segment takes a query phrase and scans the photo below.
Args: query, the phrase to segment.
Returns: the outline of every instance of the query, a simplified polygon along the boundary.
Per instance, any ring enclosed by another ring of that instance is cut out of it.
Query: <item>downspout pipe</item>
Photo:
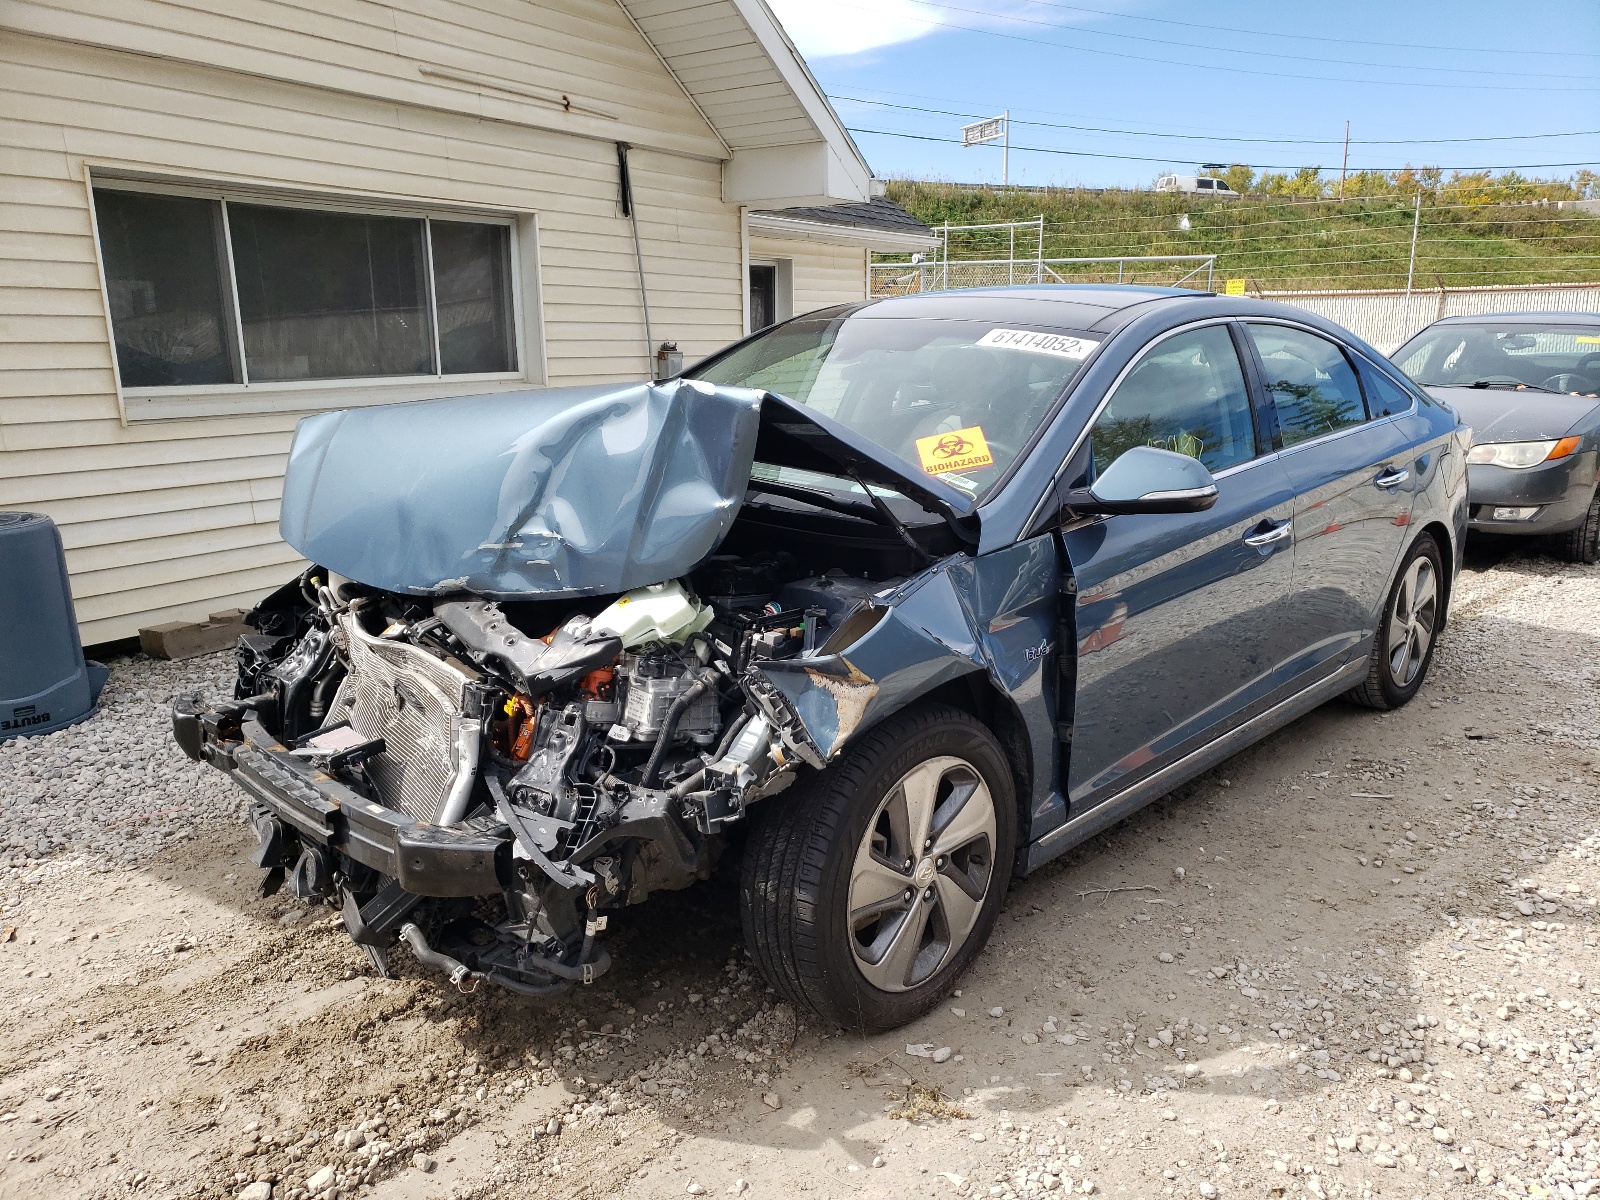
[[[651,326],[646,280],[636,209],[633,197],[629,164],[629,144],[618,141],[616,145],[619,173],[620,199],[623,215],[629,218],[635,252],[646,344],[647,378],[651,380],[655,379],[655,346]]]

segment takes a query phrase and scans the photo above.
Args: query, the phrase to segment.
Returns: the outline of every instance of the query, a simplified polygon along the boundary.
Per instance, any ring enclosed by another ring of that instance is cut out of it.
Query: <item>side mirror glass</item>
[[[1134,446],[1120,455],[1089,488],[1070,490],[1063,498],[1064,506],[1080,514],[1167,514],[1200,512],[1210,508],[1217,501],[1218,491],[1214,478],[1202,462],[1189,456],[1149,446]]]

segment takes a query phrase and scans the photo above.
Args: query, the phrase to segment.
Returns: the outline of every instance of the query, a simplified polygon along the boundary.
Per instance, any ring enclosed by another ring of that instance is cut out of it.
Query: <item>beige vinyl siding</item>
[[[84,642],[112,641],[158,621],[195,618],[252,600],[293,573],[297,556],[277,539],[277,503],[296,412],[123,422],[119,409],[84,171],[120,170],[214,184],[246,183],[305,196],[389,200],[535,216],[541,278],[522,277],[522,305],[542,311],[548,382],[556,384],[641,378],[647,361],[631,231],[620,211],[613,144],[543,128],[193,64],[0,31],[0,507],[46,512],[61,525]],[[720,163],[639,147],[630,158],[656,340],[676,340],[691,361],[739,336],[742,291],[738,211],[721,202]],[[662,125],[675,138],[713,136],[630,24],[615,28],[610,5],[571,0],[563,40],[586,97],[615,108],[660,106]],[[398,6],[344,3],[303,8],[264,1],[230,6],[227,19],[184,5],[123,4],[100,7],[120,21],[161,18],[189,38],[233,29],[244,45],[277,41],[230,23],[249,12],[298,32],[324,28],[323,14],[398,12]],[[295,393],[305,410],[525,383],[327,386]],[[485,2],[506,57],[538,42],[553,21],[548,6]],[[531,19],[515,46],[506,25],[520,14]],[[368,67],[384,40],[375,35],[357,60]],[[523,366],[537,371],[540,346],[525,344]],[[469,5],[428,4],[428,12],[468,14]],[[598,21],[585,53],[584,13]],[[257,67],[277,67],[265,49]]]
[[[793,313],[797,315],[834,304],[864,300],[866,296],[867,251],[861,248],[751,236],[750,255],[753,260],[788,259],[792,264]]]
[[[719,157],[725,148],[615,0],[230,0],[227,5],[191,0],[6,0],[4,24],[20,31],[380,99],[411,107],[560,129]],[[424,72],[422,68],[465,73],[524,90],[520,93]],[[572,100],[572,113],[525,93]]]

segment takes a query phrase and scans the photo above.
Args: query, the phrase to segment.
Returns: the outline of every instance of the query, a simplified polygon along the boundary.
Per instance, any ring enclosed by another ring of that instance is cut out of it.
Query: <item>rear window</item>
[[[1414,403],[1414,398],[1398,384],[1378,369],[1363,363],[1362,374],[1369,412],[1374,418],[1392,415],[1408,411]]]
[[[1366,421],[1367,413],[1356,373],[1340,347],[1323,337],[1293,327],[1250,323],[1246,327],[1257,350],[1274,403],[1285,448]]]

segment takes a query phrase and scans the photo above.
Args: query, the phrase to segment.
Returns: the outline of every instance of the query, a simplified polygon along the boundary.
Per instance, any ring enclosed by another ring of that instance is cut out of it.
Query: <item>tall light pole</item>
[[[1350,123],[1347,119],[1345,124],[1344,147],[1339,184],[1338,199],[1342,202],[1344,198],[1346,173],[1348,164],[1348,156]]]
[[[1421,195],[1419,191],[1414,198],[1414,220],[1410,251],[1410,258],[1406,290],[1407,295],[1412,294],[1420,220],[1420,209]]]
[[[991,144],[997,141],[1002,142],[1002,186],[1009,186],[1009,109],[1001,115],[970,124],[962,127],[962,143],[963,147]]]

